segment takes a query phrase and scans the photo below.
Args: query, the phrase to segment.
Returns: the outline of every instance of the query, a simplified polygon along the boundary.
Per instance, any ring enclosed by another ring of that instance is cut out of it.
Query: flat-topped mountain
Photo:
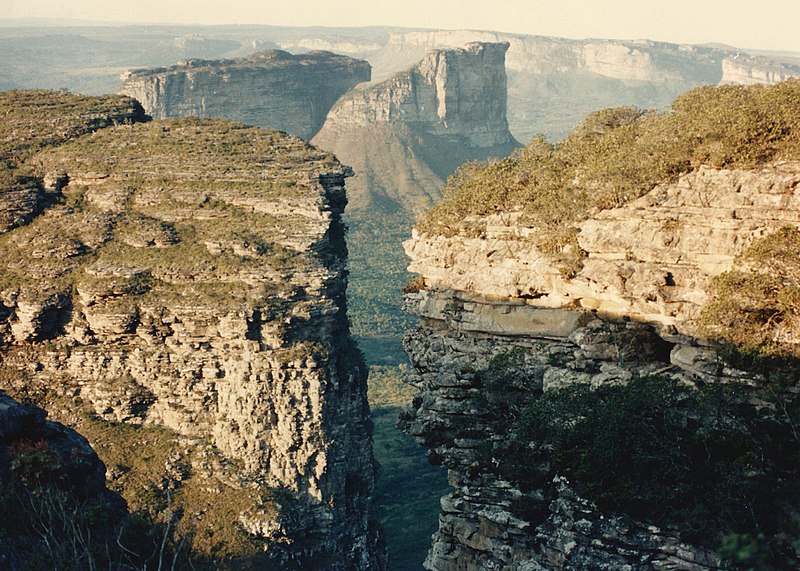
[[[250,125],[282,130],[309,140],[319,130],[329,110],[340,96],[357,84],[370,79],[370,66],[367,62],[319,50],[296,56],[281,50],[267,50],[240,58],[219,60],[187,59],[174,66],[133,70],[124,74],[121,92],[139,100],[150,115],[157,118],[188,116],[229,118]]]
[[[41,87],[55,89],[65,87],[80,93],[99,94],[117,91],[119,73],[135,68],[153,67],[188,58],[216,59],[241,57],[255,51],[277,47],[294,53],[322,49],[370,61],[375,79],[384,79],[418,62],[431,49],[462,47],[470,42],[509,42],[507,64],[509,97],[509,121],[513,135],[524,143],[540,132],[552,138],[561,138],[588,113],[602,107],[632,104],[644,108],[666,108],[675,96],[697,85],[734,81],[770,81],[798,75],[798,57],[749,53],[745,50],[723,45],[695,46],[645,40],[595,39],[580,40],[476,30],[428,30],[393,28],[303,28],[244,26],[158,26],[47,28],[5,28],[0,43],[0,89]]]
[[[369,513],[374,474],[367,415],[365,364],[349,335],[346,307],[346,248],[341,217],[346,201],[344,181],[351,173],[332,156],[293,136],[221,120],[187,118],[114,125],[109,118],[87,136],[66,137],[19,158],[8,176],[24,180],[41,195],[41,207],[0,235],[0,358],[3,370],[0,388],[17,398],[37,402],[57,419],[85,434],[108,466],[110,486],[124,496],[132,509],[173,528],[195,563],[214,569],[248,569],[294,562],[310,570],[318,559],[324,569],[373,569],[382,557]],[[55,93],[3,94],[1,116],[22,123],[15,106],[22,95],[36,110],[48,109],[54,123],[83,125],[84,116],[117,116],[119,106],[132,100],[120,97],[107,101]]]
[[[398,208],[407,212],[419,211],[424,196],[436,196],[441,183],[464,161],[500,155],[519,145],[509,131],[506,116],[507,89],[504,59],[508,44],[471,43],[465,48],[433,50],[413,66],[381,82],[364,86],[343,96],[331,110],[325,124],[314,140],[315,144],[330,150],[354,168],[357,172],[351,197],[354,209],[364,208],[369,203],[391,210]],[[384,153],[392,145],[408,147],[403,155]],[[393,206],[381,205],[380,190],[386,193],[382,199],[395,202]]]
[[[333,133],[341,133],[349,129],[380,124],[404,124],[428,134],[452,138],[461,137],[466,145],[482,148],[508,144],[512,141],[506,118],[507,87],[504,61],[508,43],[487,43],[473,42],[461,48],[431,50],[414,65],[381,82],[367,86],[349,93],[336,104],[329,114],[325,128]]]

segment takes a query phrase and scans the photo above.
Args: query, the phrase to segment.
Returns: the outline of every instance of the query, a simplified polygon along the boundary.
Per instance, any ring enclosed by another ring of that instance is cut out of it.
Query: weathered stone
[[[349,334],[346,307],[346,248],[341,217],[346,201],[344,182],[352,171],[296,137],[222,121],[192,119],[155,122],[106,130],[81,141],[82,153],[63,153],[57,148],[36,156],[52,172],[67,173],[69,183],[59,191],[74,200],[75,208],[55,201],[29,225],[11,229],[4,244],[0,315],[2,389],[39,400],[61,422],[78,424],[88,411],[105,421],[162,429],[171,435],[169,461],[153,468],[168,486],[202,485],[209,493],[194,500],[212,502],[223,489],[254,500],[238,508],[226,523],[235,534],[242,526],[256,535],[250,539],[278,561],[326,555],[329,570],[375,569],[386,558],[368,514],[375,478],[367,416],[366,367]],[[72,256],[30,257],[31,247],[44,249],[72,238],[87,246]],[[227,136],[258,157],[237,158],[218,146]],[[190,519],[196,505],[182,506]],[[250,492],[264,489],[259,500]]]
[[[576,495],[565,480],[542,482],[531,490],[517,489],[491,469],[501,462],[495,454],[508,429],[489,408],[513,400],[515,390],[531,395],[579,384],[595,387],[625,383],[640,376],[661,375],[685,384],[739,381],[755,382],[755,377],[724,364],[714,348],[692,336],[696,331],[695,318],[708,298],[707,287],[714,276],[732,267],[733,258],[756,239],[784,226],[800,226],[800,164],[780,161],[751,171],[701,168],[671,184],[662,185],[625,207],[597,212],[580,224],[579,244],[586,253],[582,269],[572,278],[562,274],[550,259],[536,249],[536,229],[524,226],[517,212],[466,221],[479,237],[414,235],[404,244],[411,261],[409,269],[422,275],[426,288],[405,296],[406,310],[420,318],[418,326],[407,333],[403,343],[417,371],[409,380],[420,393],[402,415],[402,427],[430,449],[447,471],[453,491],[442,500],[440,524],[424,567],[432,571],[469,571],[482,569],[591,570],[719,569],[716,554],[686,542],[677,534],[618,514],[602,513],[590,502]],[[492,388],[490,365],[499,356],[524,355],[525,364],[514,364],[522,383],[504,374],[501,388]],[[519,517],[520,497],[535,507],[535,516]]]

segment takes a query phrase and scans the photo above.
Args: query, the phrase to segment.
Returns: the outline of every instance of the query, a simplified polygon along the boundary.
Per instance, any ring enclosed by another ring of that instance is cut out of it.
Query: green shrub
[[[765,357],[800,356],[800,345],[796,342],[800,335],[800,230],[793,227],[785,227],[752,244],[735,260],[734,269],[715,277],[711,284],[710,301],[702,310],[699,321],[702,333],[726,342],[741,352],[751,353]]]
[[[467,163],[448,180],[443,199],[418,220],[417,228],[425,233],[448,235],[462,233],[481,235],[480,223],[473,218],[517,210],[529,225],[540,229],[539,245],[543,252],[560,257],[568,277],[581,269],[574,227],[594,210],[620,206],[643,195],[658,184],[675,180],[679,175],[701,166],[751,168],[770,160],[800,158],[800,80],[792,79],[774,86],[730,86],[698,88],[676,99],[669,113],[646,112],[629,107],[602,110],[588,116],[563,142],[552,146],[540,137],[509,157],[488,163]]]
[[[637,379],[624,386],[603,386],[594,390],[584,385],[548,392],[529,403],[515,426],[518,441],[526,445],[515,449],[519,456],[508,459],[506,470],[525,474],[514,466],[546,466],[547,477],[527,473],[541,482],[557,474],[567,477],[574,488],[606,512],[627,514],[639,520],[677,528],[688,539],[713,547],[732,533],[768,533],[771,565],[789,556],[792,550],[787,538],[800,532],[800,520],[795,511],[800,499],[794,477],[800,467],[800,441],[795,427],[800,419],[800,407],[796,396],[787,400],[765,391],[757,396],[769,405],[760,409],[748,403],[747,388],[736,386],[709,386],[693,389],[666,378],[648,377]]]

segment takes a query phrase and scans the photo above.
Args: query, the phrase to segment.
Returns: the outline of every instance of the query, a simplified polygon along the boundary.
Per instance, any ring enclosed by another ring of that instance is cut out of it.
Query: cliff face
[[[356,210],[371,206],[390,210],[399,208],[408,212],[418,212],[426,200],[439,195],[439,187],[461,162],[503,154],[518,145],[509,132],[505,115],[507,94],[504,61],[507,44],[472,43],[465,49],[433,50],[413,67],[377,84],[369,85],[347,94],[333,107],[323,128],[314,139],[315,144],[332,151],[353,166],[357,174],[353,182],[352,202]],[[408,147],[404,153],[398,149],[404,146]],[[392,206],[380,205],[389,200]],[[396,159],[405,154],[405,161]]]
[[[524,484],[496,468],[503,463],[502,450],[510,440],[508,418],[519,414],[513,399],[532,398],[564,387],[624,385],[638,378],[657,375],[692,386],[741,382],[758,383],[758,376],[734,369],[696,335],[696,317],[708,298],[709,280],[732,266],[734,257],[755,240],[781,227],[800,227],[800,163],[776,162],[754,170],[701,168],[672,183],[660,185],[638,200],[619,208],[601,211],[579,225],[578,244],[588,254],[583,268],[574,278],[565,277],[534,244],[538,234],[513,212],[471,221],[480,225],[477,237],[416,235],[405,244],[412,270],[424,278],[424,289],[406,296],[407,310],[419,317],[419,325],[408,332],[404,342],[417,370],[411,381],[420,393],[404,416],[404,428],[430,449],[431,460],[447,466],[453,491],[443,498],[439,529],[425,565],[431,570],[509,569],[715,569],[721,564],[712,550],[689,544],[674,528],[653,525],[616,513],[605,512],[573,491],[576,482],[563,478]],[[494,361],[519,354],[514,369],[518,376],[501,392],[493,392],[487,380]],[[528,474],[540,470],[537,461],[523,467]]]
[[[674,44],[644,40],[580,40],[465,30],[441,31],[393,32],[382,51],[370,57],[375,77],[383,77],[416,60],[428,50],[459,46],[469,42],[507,42],[509,46],[506,58],[508,77],[508,119],[513,135],[524,144],[539,132],[560,139],[587,113],[602,107],[633,105],[643,108],[665,107],[679,94],[699,85],[726,83],[773,83],[782,79],[800,75],[797,65],[741,54],[737,50]]]
[[[381,123],[397,123],[415,126],[429,134],[464,138],[467,145],[480,148],[507,144],[512,141],[506,118],[506,86],[504,60],[508,44],[499,43],[491,44],[475,42],[462,49],[433,50],[409,70],[397,74],[383,82],[349,94],[332,109],[325,128],[334,132]]]
[[[208,60],[190,59],[171,67],[134,70],[124,74],[121,92],[139,100],[150,115],[157,118],[188,116],[207,117],[223,117],[251,125],[282,130],[309,140],[320,129],[329,110],[340,96],[357,84],[370,79],[370,67],[367,62],[322,51],[296,55],[279,50],[270,50],[231,60]]]
[[[136,509],[147,508],[139,490],[170,498],[194,533],[191,546],[200,556],[249,567],[264,559],[335,569],[372,569],[382,558],[368,517],[374,478],[371,444],[367,429],[366,368],[349,335],[346,311],[346,249],[341,215],[346,203],[344,180],[351,172],[332,157],[289,135],[218,121],[188,119],[111,128],[36,156],[37,174],[53,184],[42,188],[51,206],[29,223],[0,237],[4,268],[1,290],[4,390],[39,401],[62,421],[92,432],[108,451],[123,450],[109,476]],[[243,540],[234,540],[240,527],[246,532]]]

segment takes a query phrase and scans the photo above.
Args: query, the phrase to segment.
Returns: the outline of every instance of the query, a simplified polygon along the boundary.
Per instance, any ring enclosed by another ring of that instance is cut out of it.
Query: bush
[[[736,258],[733,270],[719,275],[712,280],[709,303],[702,310],[699,321],[701,332],[736,347],[738,351],[768,357],[792,356],[800,358],[800,345],[797,341],[800,337],[800,230],[792,227],[785,227],[754,243]]]
[[[602,511],[628,514],[638,520],[677,528],[685,538],[714,548],[733,533],[748,534],[767,533],[769,549],[761,550],[776,569],[794,552],[789,538],[800,534],[800,520],[795,512],[800,498],[794,476],[800,468],[800,442],[795,428],[800,420],[800,404],[795,396],[787,402],[766,391],[758,396],[767,406],[760,408],[750,405],[746,388],[735,386],[707,386],[696,390],[666,378],[650,377],[636,379],[625,386],[604,386],[595,390],[583,385],[546,393],[527,406],[515,427],[518,441],[528,445],[516,449],[523,455],[508,460],[511,464],[547,466],[548,479],[557,474],[567,477],[577,492],[595,502]]]

